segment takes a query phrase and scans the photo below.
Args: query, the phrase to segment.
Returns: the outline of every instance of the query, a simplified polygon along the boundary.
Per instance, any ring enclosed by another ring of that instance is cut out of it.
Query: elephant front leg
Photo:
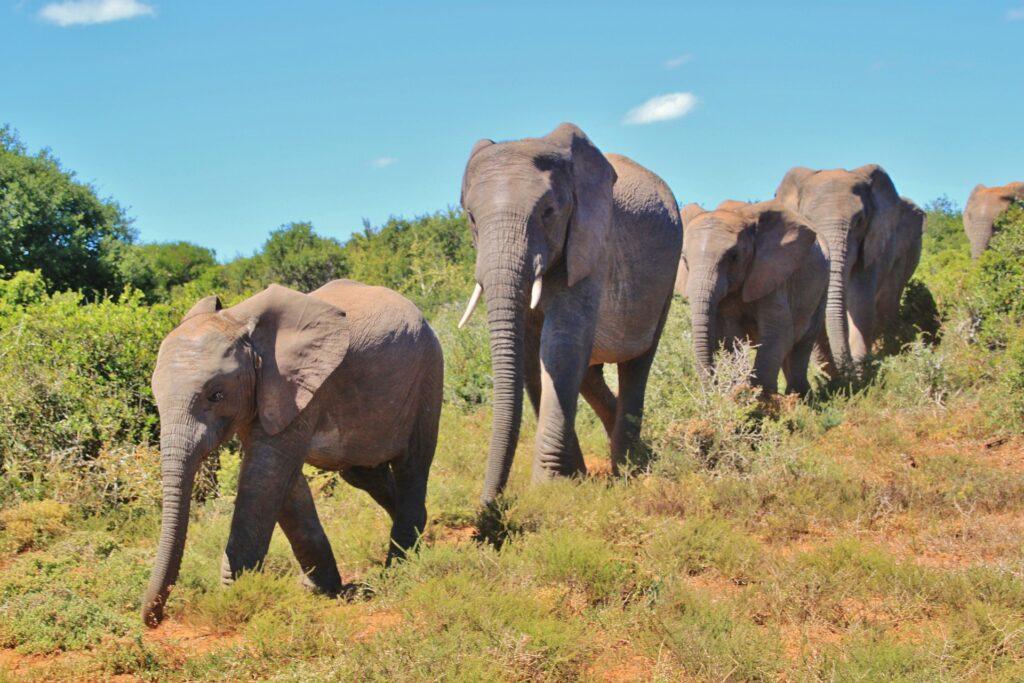
[[[233,517],[221,572],[223,581],[230,584],[241,572],[259,569],[266,555],[274,527],[280,518],[284,504],[301,469],[302,459],[266,444],[256,444],[243,456]]]
[[[308,483],[305,477],[300,473],[296,477],[282,507],[279,523],[290,544],[303,573],[303,585],[313,591],[336,597],[342,590],[342,582],[329,541],[319,519]]]
[[[533,481],[545,481],[557,476],[570,476],[587,472],[575,430],[575,421],[581,385],[588,366],[593,342],[596,308],[578,302],[576,297],[563,291],[547,308],[540,346],[541,376],[541,402],[538,420],[533,468]]]
[[[793,322],[788,302],[783,291],[778,290],[757,303],[757,326],[759,346],[756,353],[754,367],[755,383],[760,386],[765,394],[776,394],[778,390],[778,376],[784,360],[793,348],[794,339]]]
[[[877,276],[874,271],[855,272],[851,279],[847,300],[850,347],[852,359],[858,370],[870,353],[874,342],[875,330]]]

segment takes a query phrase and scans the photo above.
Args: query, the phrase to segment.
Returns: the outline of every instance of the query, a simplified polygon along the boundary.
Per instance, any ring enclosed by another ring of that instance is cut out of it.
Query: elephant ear
[[[222,310],[222,304],[218,296],[212,295],[200,300],[190,308],[188,312],[184,315],[179,324],[183,323],[189,319],[198,315],[215,313]]]
[[[763,207],[752,207],[756,219],[754,240],[755,245],[751,268],[744,282],[742,297],[744,302],[756,301],[766,296],[781,286],[804,261],[811,247],[817,239],[815,232],[802,216],[787,209],[778,202],[769,202]]]
[[[604,258],[606,241],[610,232],[613,215],[613,186],[617,179],[614,169],[602,153],[577,126],[564,122],[548,136],[548,141],[569,151],[575,203],[566,241],[566,257],[568,284],[571,287],[599,269]]]
[[[464,204],[464,200],[466,189],[466,183],[469,175],[468,170],[474,156],[481,150],[495,144],[493,140],[484,138],[485,139],[478,140],[473,146],[469,155],[466,166],[466,170],[464,173],[460,199],[460,204]]]
[[[281,432],[299,415],[327,379],[342,363],[349,346],[349,326],[344,312],[318,298],[277,285],[272,285],[264,291],[229,309],[227,313],[245,324],[249,331],[249,338],[259,361],[256,398],[258,415],[263,430],[271,435]]]
[[[806,167],[794,167],[788,171],[779,185],[775,193],[775,198],[785,206],[791,210],[799,210],[799,205],[800,187],[805,180],[815,172],[811,169]]]
[[[869,225],[864,241],[864,265],[868,268],[885,257],[889,248],[893,236],[899,225],[902,208],[900,197],[890,177],[882,167],[872,164],[860,168],[856,171],[868,178],[870,187],[869,199],[871,212]]]
[[[699,205],[695,203],[688,203],[680,209],[680,216],[684,230],[685,230],[692,220],[706,211]]]
[[[1005,186],[1006,188],[1009,201],[1024,200],[1024,182],[1012,182]]]

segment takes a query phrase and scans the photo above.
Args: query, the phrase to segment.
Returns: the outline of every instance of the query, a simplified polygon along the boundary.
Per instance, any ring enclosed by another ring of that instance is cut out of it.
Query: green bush
[[[969,301],[979,322],[982,341],[1003,347],[1024,321],[1024,204],[1018,203],[1002,214],[996,222],[996,232],[988,248],[980,257],[970,282]]]
[[[140,293],[134,291],[89,303],[79,293],[50,294],[29,305],[6,309],[0,319],[0,378],[0,453],[3,459],[1,465],[8,473],[0,487],[0,496],[16,494],[33,497],[46,493],[46,471],[57,464],[94,462],[106,450],[119,446],[131,448],[155,440],[157,417],[149,381],[159,344],[176,320],[168,306],[146,306]]]

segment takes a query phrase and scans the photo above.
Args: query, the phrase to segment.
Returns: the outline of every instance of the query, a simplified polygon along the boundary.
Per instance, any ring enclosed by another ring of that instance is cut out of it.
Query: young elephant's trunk
[[[197,448],[196,428],[188,424],[192,420],[185,418],[162,428],[161,439],[161,464],[163,491],[161,532],[158,549],[149,584],[142,601],[142,617],[147,626],[154,627],[162,621],[167,598],[171,587],[176,581],[180,567],[186,538],[191,498],[197,466],[201,458]]]

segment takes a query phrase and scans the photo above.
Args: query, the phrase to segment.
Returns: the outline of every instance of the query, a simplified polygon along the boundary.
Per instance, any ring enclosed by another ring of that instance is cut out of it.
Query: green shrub
[[[996,222],[996,232],[988,248],[980,257],[970,285],[971,289],[969,296],[975,314],[980,323],[980,337],[987,343],[1003,347],[1024,321],[1024,204],[1018,203],[1002,214]]]
[[[52,500],[42,500],[22,503],[14,507],[0,511],[0,530],[10,546],[18,553],[31,548],[36,548],[65,531],[69,510],[68,505]]]

